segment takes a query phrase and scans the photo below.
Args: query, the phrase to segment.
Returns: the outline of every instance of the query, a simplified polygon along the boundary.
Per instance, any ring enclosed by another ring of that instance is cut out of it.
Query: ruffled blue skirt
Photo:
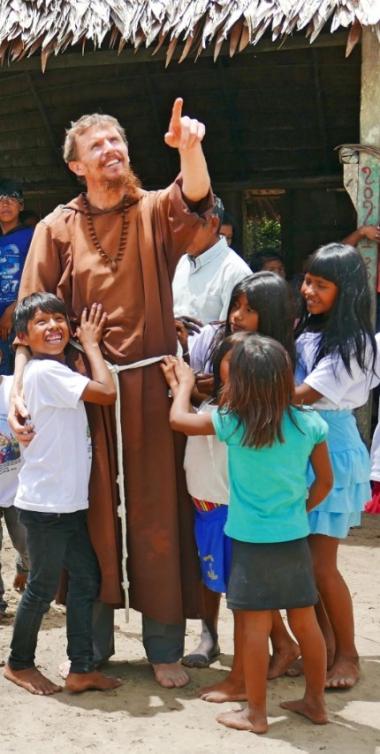
[[[334,476],[334,484],[333,488],[325,500],[309,513],[310,534],[322,534],[337,538],[346,538],[350,527],[360,525],[362,511],[366,502],[370,499],[371,493],[369,481],[370,475],[370,460],[368,451],[359,434],[355,418],[352,412],[348,410],[337,411],[319,410],[318,412],[328,424],[329,430],[327,440]],[[314,474],[309,466],[308,477],[308,484],[314,480]]]

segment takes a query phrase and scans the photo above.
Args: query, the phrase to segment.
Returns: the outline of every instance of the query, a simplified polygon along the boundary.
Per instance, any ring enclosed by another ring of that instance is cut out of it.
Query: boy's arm
[[[88,383],[82,394],[81,398],[85,401],[102,405],[112,405],[116,399],[116,392],[111,373],[106,364],[100,350],[99,343],[107,316],[102,310],[101,305],[93,304],[88,315],[86,309],[82,312],[80,325],[77,329],[76,334],[86,354],[91,368],[92,378]]]
[[[33,439],[34,435],[33,427],[29,424],[25,424],[25,421],[28,417],[28,412],[23,399],[23,376],[26,364],[30,360],[31,356],[29,349],[20,345],[16,349],[14,376],[10,397],[10,404],[8,418],[9,424],[13,433],[21,444],[26,445]]]
[[[315,445],[310,457],[311,464],[315,475],[315,479],[310,488],[306,506],[308,512],[320,504],[329,493],[333,486],[333,474],[326,441]]]
[[[364,225],[355,230],[342,240],[343,243],[356,247],[361,240],[365,239],[379,243],[380,243],[380,230],[379,226],[366,226]]]

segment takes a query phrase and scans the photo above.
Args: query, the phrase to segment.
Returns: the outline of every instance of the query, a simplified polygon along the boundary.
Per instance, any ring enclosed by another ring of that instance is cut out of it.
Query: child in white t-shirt
[[[11,376],[0,375],[0,554],[1,556],[3,534],[2,523],[3,518],[14,547],[18,554],[16,560],[16,572],[13,584],[14,588],[23,591],[25,586],[29,567],[29,562],[26,541],[26,530],[19,520],[19,511],[13,506],[17,488],[18,474],[21,463],[20,448],[9,427],[7,419],[9,404],[9,397],[13,379]],[[4,596],[5,588],[1,573],[1,558],[0,560],[0,623],[4,616],[7,606]]]
[[[78,374],[65,365],[64,350],[70,338],[69,324],[63,302],[50,293],[35,293],[19,302],[14,315],[16,333],[20,342],[29,347],[33,357],[27,364],[24,375],[24,395],[35,433],[24,453],[24,463],[20,472],[15,504],[21,511],[20,518],[27,531],[27,541],[30,560],[30,572],[26,588],[17,610],[9,659],[4,672],[6,678],[34,694],[45,695],[57,692],[61,689],[40,673],[34,663],[38,634],[42,619],[57,591],[62,567],[68,571],[67,615],[67,651],[72,665],[65,685],[70,692],[79,692],[92,688],[103,690],[117,687],[121,683],[94,670],[92,643],[92,609],[99,590],[99,566],[88,535],[87,523],[89,467],[86,414],[83,400],[108,406],[115,401],[115,388],[99,347],[106,316],[99,305],[94,304],[88,312],[84,310],[76,333],[89,361],[93,380]]]

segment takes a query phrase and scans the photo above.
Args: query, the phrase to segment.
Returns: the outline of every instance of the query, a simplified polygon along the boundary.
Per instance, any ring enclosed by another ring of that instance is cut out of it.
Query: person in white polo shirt
[[[224,236],[219,235],[224,213],[223,203],[219,197],[215,197],[215,203],[212,221],[215,234],[215,242],[210,248],[209,241],[209,227],[207,234],[202,226],[195,232],[193,241],[187,248],[187,253],[181,257],[176,268],[172,286],[174,314],[176,319],[189,318],[198,320],[200,326],[211,322],[225,319],[227,312],[232,290],[236,284],[251,273],[249,266],[228,244]],[[201,243],[201,235],[204,234],[205,244]]]

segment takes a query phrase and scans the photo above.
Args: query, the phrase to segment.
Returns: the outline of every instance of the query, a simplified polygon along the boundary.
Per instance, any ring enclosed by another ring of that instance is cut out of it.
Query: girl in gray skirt
[[[195,376],[187,364],[172,357],[166,357],[163,370],[174,396],[170,417],[171,428],[189,435],[215,435],[227,445],[230,498],[225,533],[233,539],[232,566],[227,595],[227,604],[238,616],[243,639],[244,675],[248,706],[244,709],[222,714],[216,719],[228,727],[260,733],[267,732],[266,686],[269,658],[268,643],[275,609],[286,609],[291,629],[299,643],[304,662],[306,688],[303,699],[282,703],[284,708],[300,713],[319,725],[327,722],[324,694],[326,667],[326,648],[315,615],[317,595],[307,539],[309,532],[307,512],[319,504],[332,488],[332,475],[326,443],[327,425],[315,411],[293,407],[294,383],[291,363],[285,348],[270,338],[241,333],[230,338],[233,346],[221,361],[220,372],[222,384],[219,407],[213,415],[192,413],[190,399]],[[310,460],[316,478],[308,491],[307,485],[307,469]]]

